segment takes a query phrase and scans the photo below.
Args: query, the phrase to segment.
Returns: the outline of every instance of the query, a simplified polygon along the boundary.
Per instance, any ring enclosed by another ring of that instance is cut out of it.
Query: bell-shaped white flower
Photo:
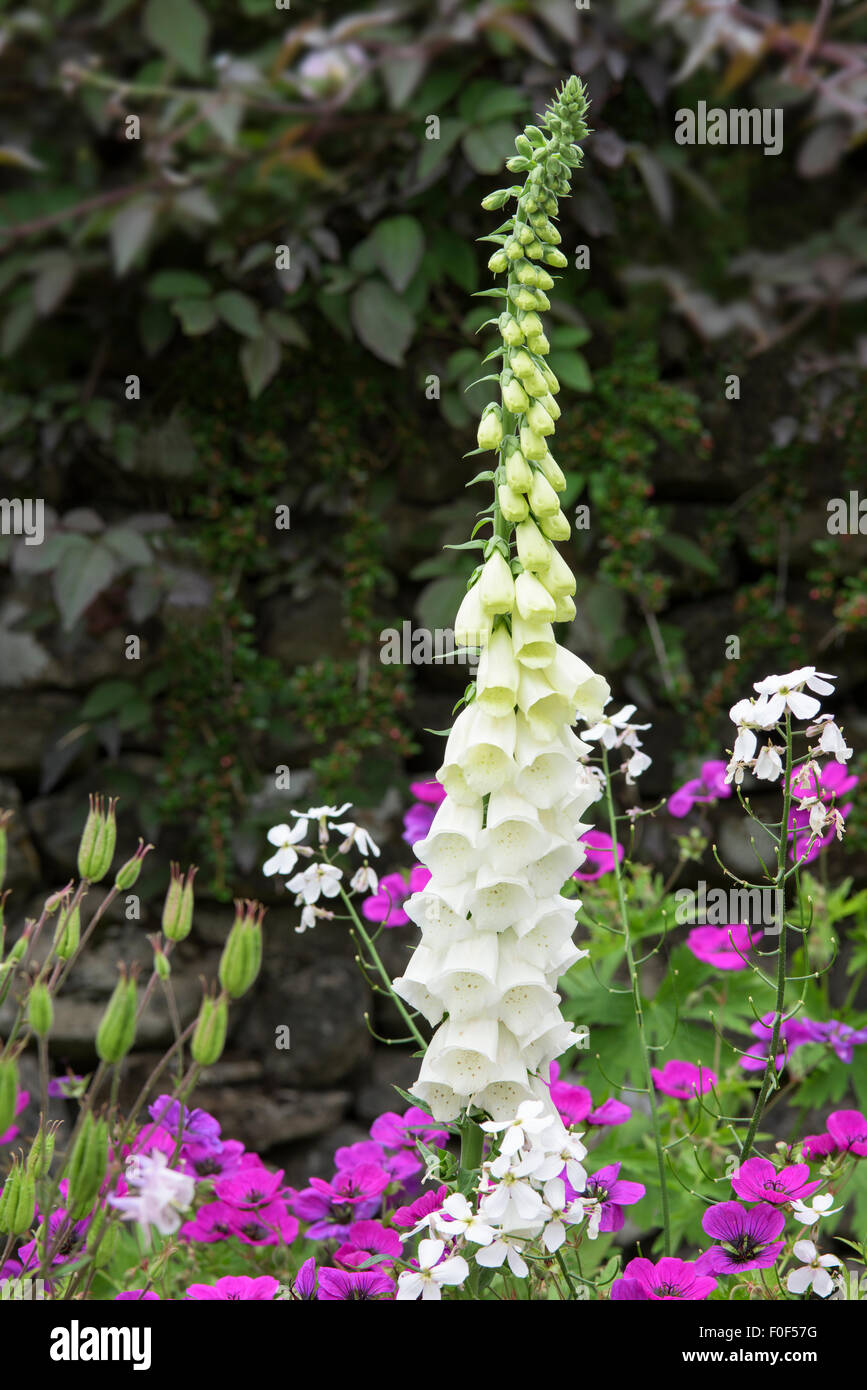
[[[395,979],[392,984],[395,992],[414,1009],[418,1010],[432,1025],[437,1025],[444,1013],[442,999],[429,988],[431,979],[442,972],[442,956],[423,942],[416,947],[407,964],[404,975]]]
[[[565,840],[562,844],[556,845],[537,861],[529,865],[527,871],[530,885],[537,897],[542,898],[548,897],[557,892],[580,864],[582,855],[576,842]]]
[[[450,1018],[466,1019],[483,1015],[498,997],[499,948],[497,932],[478,932],[452,945],[442,962],[444,968],[430,983],[430,988],[442,1002]]]
[[[455,644],[461,648],[484,648],[491,634],[492,618],[482,607],[480,586],[477,582],[468,590],[460,604],[454,625]]]
[[[447,741],[443,764],[436,776],[450,795],[461,801],[468,802],[485,795],[505,784],[512,772],[516,733],[516,721],[513,713],[500,717],[494,716],[474,701],[457,718]]]
[[[547,837],[542,825],[538,808],[514,790],[501,790],[492,793],[488,802],[484,846],[485,861],[496,871],[516,873],[522,870],[532,861],[543,855],[547,842]]]
[[[448,886],[464,882],[473,874],[478,855],[478,845],[482,827],[482,807],[479,799],[468,805],[459,803],[448,795],[438,809],[427,836],[413,846],[416,856],[430,871],[439,886]]]
[[[553,622],[557,609],[556,601],[537,577],[528,571],[522,571],[515,581],[515,603],[519,614],[526,622]]]
[[[548,667],[554,658],[556,646],[553,630],[550,622],[525,620],[519,613],[514,613],[512,621],[512,632],[514,655],[519,662],[531,668],[540,669]]]
[[[480,603],[485,614],[489,616],[511,613],[515,605],[515,584],[510,567],[499,549],[494,549],[484,565],[478,583]]]
[[[476,875],[474,892],[470,905],[472,920],[477,930],[501,932],[505,930],[518,918],[532,913],[534,902],[530,888],[524,878],[508,876],[484,863]]]
[[[515,707],[522,669],[516,660],[513,652],[511,635],[506,625],[500,625],[494,631],[488,644],[481,653],[476,678],[476,703],[493,715],[500,717],[511,714]]]

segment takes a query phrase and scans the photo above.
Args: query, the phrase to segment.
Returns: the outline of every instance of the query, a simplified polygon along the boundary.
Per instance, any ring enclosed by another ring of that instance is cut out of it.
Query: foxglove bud
[[[486,406],[480,421],[477,433],[478,446],[482,449],[497,450],[503,438],[503,431],[500,407],[494,404]]]
[[[530,350],[540,356],[546,356],[550,351],[550,343],[547,337],[542,333],[527,339],[527,345]]]
[[[508,374],[504,372],[501,378],[503,404],[507,410],[514,414],[521,414],[529,410],[529,399],[519,379],[510,372]]]
[[[227,1001],[225,993],[215,999],[206,995],[203,999],[198,1019],[191,1043],[191,1053],[195,1062],[202,1067],[213,1066],[219,1059],[224,1049],[227,1026]]]
[[[506,458],[505,470],[506,482],[513,492],[526,493],[532,484],[533,473],[527,461],[521,452],[519,447],[514,447]]]
[[[499,549],[495,549],[485,563],[478,584],[482,606],[486,613],[490,615],[510,613],[514,605],[515,595],[515,587],[511,569]]]
[[[535,517],[539,518],[557,513],[560,509],[558,498],[556,493],[542,472],[536,471],[533,476],[532,485],[528,495],[529,505]]]
[[[261,964],[262,950],[262,937],[261,926],[265,908],[259,903],[248,901],[243,905],[236,900],[236,917],[223,951],[218,971],[221,987],[233,998],[239,998],[251,987],[258,975]]]
[[[568,263],[567,257],[560,251],[555,248],[550,248],[545,253],[544,257],[545,263],[555,268],[561,269],[566,267]]]
[[[475,583],[466,593],[459,607],[454,624],[455,643],[458,647],[467,648],[483,647],[489,638],[491,627],[491,619],[482,606],[479,584]]]
[[[527,423],[522,425],[520,431],[520,441],[521,449],[526,458],[533,461],[541,460],[547,451],[547,447],[544,441],[544,436]],[[551,418],[546,416],[549,422]],[[531,419],[528,414],[527,420]]]
[[[554,620],[557,607],[557,602],[548,592],[540,580],[528,571],[523,571],[515,582],[515,599],[519,614],[526,622],[549,622]]]
[[[552,541],[559,542],[567,540],[571,533],[571,526],[561,509],[557,513],[539,518],[539,524],[543,535]]]
[[[488,268],[491,272],[496,274],[501,273],[506,270],[509,262],[504,250],[501,248],[492,254],[488,261]]]
[[[539,467],[551,486],[558,492],[564,490],[566,486],[566,478],[559,466],[549,451],[544,458],[539,461]]]
[[[101,1060],[107,1063],[117,1063],[128,1053],[133,1043],[136,1029],[137,989],[135,977],[127,977],[122,967],[121,975],[101,1020],[96,1037],[96,1051]]]
[[[173,863],[170,867],[171,878],[164,905],[162,917],[162,933],[171,941],[178,942],[186,938],[191,929],[194,903],[194,880],[197,869],[192,865],[188,870],[186,876],[180,874],[179,866]]]
[[[514,347],[520,346],[524,340],[524,333],[517,319],[506,310],[498,318],[498,326],[500,334],[507,346]]]
[[[513,491],[506,482],[497,487],[498,504],[504,518],[511,523],[521,522],[530,514],[526,498],[522,495]]]
[[[105,875],[110,867],[116,845],[116,798],[109,798],[107,811],[102,797],[90,795],[90,808],[79,846],[78,857],[78,870],[81,878],[93,883],[99,882]]]
[[[486,211],[496,211],[503,207],[507,201],[510,195],[510,189],[501,189],[494,191],[483,199],[481,205]]]
[[[527,424],[536,434],[543,437],[553,433],[555,428],[552,418],[540,401],[536,399],[527,414]],[[543,446],[541,454],[526,456],[542,458],[547,451],[547,447]]]
[[[38,979],[32,986],[28,998],[28,1019],[30,1026],[38,1037],[43,1038],[47,1037],[51,1030],[53,1022],[53,1003],[46,984]]]

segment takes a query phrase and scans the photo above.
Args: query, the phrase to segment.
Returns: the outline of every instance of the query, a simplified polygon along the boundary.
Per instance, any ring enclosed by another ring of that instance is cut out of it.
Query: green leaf
[[[515,133],[513,123],[505,120],[496,120],[487,124],[468,131],[462,142],[462,150],[469,164],[479,173],[492,174],[499,172],[502,168],[506,159],[514,153],[513,145]]]
[[[149,565],[153,558],[151,548],[140,533],[128,527],[118,526],[107,528],[101,540],[116,556],[122,569]]]
[[[357,288],[350,301],[350,311],[353,325],[359,338],[366,347],[383,361],[398,366],[403,364],[405,352],[412,338],[415,328],[415,318],[400,298],[384,281],[372,278]]]
[[[148,0],[143,17],[144,32],[154,45],[179,66],[189,77],[200,77],[203,71],[210,25],[207,16],[194,0]]]
[[[252,299],[238,291],[228,290],[217,295],[213,301],[219,317],[237,332],[252,339],[259,339],[262,333],[258,307]]]
[[[81,537],[78,544],[67,548],[60,563],[53,576],[53,591],[60,613],[64,630],[69,631],[99,593],[109,585],[118,571],[118,563],[112,550],[100,541],[89,541]]]
[[[36,320],[36,313],[32,298],[28,297],[14,306],[4,319],[0,333],[0,355],[7,358],[14,353],[30,332]]]
[[[663,533],[658,538],[659,545],[672,556],[687,566],[694,567],[711,576],[715,576],[718,571],[717,566],[711,557],[707,554],[693,541],[687,537],[676,533]]]
[[[268,310],[265,315],[265,324],[282,343],[300,347],[309,347],[309,339],[304,330],[294,317],[276,310]]]
[[[102,682],[91,691],[80,710],[80,717],[85,720],[101,719],[107,715],[115,713],[131,700],[138,696],[138,689],[131,681],[116,679]]]
[[[584,392],[592,391],[592,379],[589,368],[583,354],[574,351],[560,352],[552,351],[547,360],[551,369],[561,382],[573,390]]]
[[[370,243],[375,263],[394,289],[400,291],[406,289],[422,258],[425,241],[421,225],[416,219],[410,216],[395,216],[378,223],[371,234]]]
[[[171,310],[179,317],[184,334],[188,336],[200,336],[212,330],[217,321],[218,315],[215,301],[210,299],[191,298],[193,299],[181,299],[172,304]]]
[[[124,275],[146,243],[155,223],[159,202],[153,195],[142,195],[125,204],[114,216],[110,225],[109,234],[115,271],[118,276]]]
[[[245,343],[240,349],[240,364],[251,398],[256,399],[275,376],[279,368],[282,354],[279,342],[269,334],[264,334]]]
[[[439,132],[439,139],[424,139],[423,146],[415,171],[416,180],[421,181],[429,179],[437,170],[442,171],[452,150],[467,128],[466,122],[452,118],[443,118],[440,123]]]
[[[191,299],[211,296],[211,286],[203,276],[184,270],[164,270],[156,273],[148,280],[147,293],[151,298],[159,300]]]

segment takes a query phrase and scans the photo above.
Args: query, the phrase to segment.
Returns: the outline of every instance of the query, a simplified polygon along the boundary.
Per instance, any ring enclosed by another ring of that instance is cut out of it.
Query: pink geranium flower
[[[741,970],[747,968],[748,962],[746,958],[749,951],[764,933],[758,928],[751,933],[749,926],[742,924],[736,924],[729,926],[698,926],[688,933],[686,944],[696,958],[722,970]]]
[[[725,780],[727,763],[720,760],[709,760],[701,764],[700,776],[689,781],[672,793],[668,799],[668,812],[678,818],[683,818],[690,812],[695,804],[706,804],[730,797],[732,793],[731,787]]]
[[[624,847],[618,843],[614,848],[610,834],[591,828],[580,837],[578,843],[584,847],[586,854],[585,863],[591,871],[578,869],[572,874],[573,878],[583,881],[595,881],[606,873],[613,871],[616,862],[622,861],[624,854]]]
[[[732,1186],[738,1197],[747,1202],[765,1202],[777,1207],[799,1199],[804,1200],[822,1185],[820,1181],[809,1182],[809,1168],[807,1164],[789,1165],[778,1171],[771,1161],[760,1157],[755,1157],[746,1161],[732,1177]]]
[[[365,918],[389,928],[407,924],[410,920],[402,907],[407,898],[423,889],[431,879],[431,872],[421,864],[416,864],[411,871],[408,882],[401,873],[392,873],[380,878],[377,893],[365,899],[362,905],[362,911]]]
[[[716,1288],[716,1279],[700,1273],[696,1264],[673,1257],[664,1257],[655,1264],[646,1258],[634,1258],[624,1267],[623,1275],[612,1283],[610,1298],[614,1301],[702,1301]]]
[[[243,1276],[223,1276],[212,1285],[202,1284],[192,1284],[186,1291],[186,1298],[198,1301],[273,1301],[279,1287],[279,1281],[269,1274],[255,1277]]]
[[[705,1094],[717,1084],[716,1074],[708,1068],[701,1068],[685,1061],[669,1060],[662,1069],[651,1068],[652,1077],[657,1089],[670,1096],[680,1099],[689,1099],[699,1094]]]

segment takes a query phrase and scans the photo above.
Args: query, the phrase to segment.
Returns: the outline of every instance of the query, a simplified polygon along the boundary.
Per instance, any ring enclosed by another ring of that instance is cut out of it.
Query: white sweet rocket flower
[[[545,1184],[544,1199],[549,1212],[541,1238],[545,1249],[552,1253],[562,1246],[566,1237],[566,1226],[580,1223],[584,1217],[584,1207],[580,1200],[567,1202],[565,1184],[561,1178],[552,1178]]]
[[[318,915],[318,911],[313,905],[306,905],[302,911],[300,921],[295,930],[297,934],[302,934],[307,930],[315,927]]]
[[[792,1216],[799,1224],[807,1226],[814,1226],[824,1217],[837,1213],[844,1208],[833,1206],[834,1198],[832,1194],[820,1194],[812,1197],[808,1204],[799,1198],[792,1203]]]
[[[816,672],[815,667],[804,667],[782,676],[772,675],[754,684],[754,688],[762,698],[762,706],[768,717],[778,721],[787,709],[798,719],[812,719],[820,709],[820,701],[804,693],[804,687],[824,695],[832,694],[836,677],[825,673]]]
[[[754,766],[754,772],[757,779],[775,781],[783,774],[783,765],[780,754],[785,751],[768,743],[761,750]]]
[[[162,1235],[173,1234],[181,1225],[181,1213],[187,1210],[193,1202],[196,1182],[194,1178],[169,1168],[166,1154],[158,1149],[147,1155],[133,1154],[127,1161],[125,1175],[128,1185],[139,1189],[135,1195],[109,1196],[107,1202],[121,1211],[123,1220],[134,1220],[143,1228],[145,1244],[149,1244],[151,1225]]]
[[[397,1301],[424,1300],[441,1300],[443,1286],[461,1285],[469,1274],[469,1266],[462,1256],[453,1256],[442,1259],[446,1244],[440,1239],[421,1240],[418,1249],[419,1270],[403,1270],[398,1277]]]
[[[343,815],[347,810],[351,809],[351,803],[345,803],[339,807],[327,806],[311,807],[305,812],[292,811],[292,815],[304,822],[306,833],[307,822],[312,820],[318,824],[319,842],[323,846],[329,842],[328,825],[329,819],[336,818]]]
[[[634,730],[646,730],[650,725],[632,725],[630,721],[637,708],[635,705],[626,705],[618,712],[609,716],[603,715],[589,728],[583,731],[582,737],[592,742],[598,741],[607,749],[615,748],[623,740],[625,733]]]
[[[505,1229],[522,1229],[539,1222],[546,1210],[540,1192],[534,1188],[529,1180],[517,1176],[511,1169],[502,1174],[493,1189],[482,1198],[480,1210],[486,1220]]]
[[[340,853],[347,853],[354,844],[360,853],[366,856],[371,854],[375,857],[379,857],[380,850],[371,837],[368,831],[352,822],[336,823],[329,823],[329,829],[343,834],[345,837],[338,849]]]
[[[624,765],[626,785],[634,785],[636,779],[651,765],[652,759],[641,750],[636,750]]]
[[[506,1260],[511,1272],[517,1279],[524,1279],[528,1276],[529,1268],[521,1253],[528,1242],[511,1235],[503,1234],[486,1246],[478,1249],[475,1253],[476,1262],[486,1268],[500,1268]]]
[[[267,877],[276,874],[286,875],[292,872],[300,854],[294,847],[304,838],[307,830],[307,821],[299,821],[293,826],[282,823],[271,828],[267,833],[268,842],[277,847],[277,852],[263,866],[263,872]]]
[[[524,1145],[526,1137],[542,1133],[550,1123],[549,1117],[543,1113],[545,1108],[541,1101],[527,1101],[520,1105],[514,1120],[501,1122],[491,1121],[482,1123],[481,1127],[486,1133],[503,1135],[499,1146],[501,1159],[511,1157]],[[499,1176],[497,1170],[493,1169],[494,1176]],[[504,1166],[501,1171],[506,1171]]]
[[[474,1211],[466,1196],[459,1193],[453,1193],[445,1199],[441,1212],[431,1214],[433,1223],[441,1235],[448,1239],[460,1236],[478,1245],[489,1245],[495,1236],[494,1228],[486,1223],[478,1213]]]
[[[378,876],[367,863],[357,869],[350,881],[350,886],[354,891],[376,893],[378,888]]]
[[[834,721],[833,716],[821,716],[822,730],[818,745],[819,751],[834,757],[838,763],[846,763],[853,755],[853,750],[846,743],[841,730]]]
[[[833,1291],[834,1285],[832,1277],[827,1271],[841,1265],[841,1261],[834,1255],[819,1256],[815,1244],[810,1240],[798,1240],[793,1247],[793,1255],[804,1263],[801,1267],[791,1271],[787,1277],[786,1286],[789,1292],[797,1294],[804,1294],[811,1288],[820,1297],[826,1297]]]
[[[324,863],[314,863],[301,873],[294,876],[287,884],[288,889],[296,894],[296,904],[303,902],[308,905],[316,903],[321,895],[326,898],[336,897],[340,890],[340,881],[343,871],[337,866]]]

